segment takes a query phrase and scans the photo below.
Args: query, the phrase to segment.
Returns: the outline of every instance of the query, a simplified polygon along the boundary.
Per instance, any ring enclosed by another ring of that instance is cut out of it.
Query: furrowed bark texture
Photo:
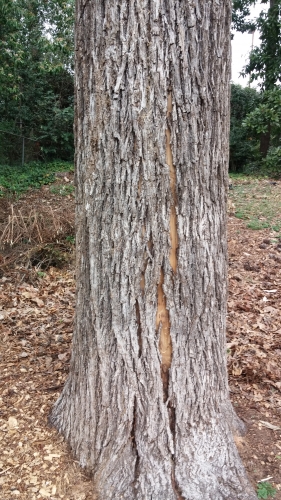
[[[228,399],[225,336],[226,296],[226,229],[225,210],[228,156],[230,35],[230,2],[213,0],[77,0],[76,48],[77,256],[77,310],[70,375],[62,394],[52,411],[51,422],[65,435],[81,464],[92,472],[100,500],[122,499],[157,500],[252,500],[256,497],[248,482],[232,439],[231,430],[237,423]]]

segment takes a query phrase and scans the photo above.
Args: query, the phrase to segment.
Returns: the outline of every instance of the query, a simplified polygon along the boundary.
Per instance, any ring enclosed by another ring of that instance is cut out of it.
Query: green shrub
[[[258,152],[258,141],[254,139],[245,127],[242,127],[242,123],[245,119],[248,113],[252,112],[258,105],[260,101],[260,94],[254,89],[248,87],[244,88],[239,85],[233,84],[231,86],[231,106],[230,129],[230,158],[229,162],[230,172],[242,171],[245,165],[250,162],[255,160]]]
[[[270,225],[269,223],[265,221],[261,221],[257,219],[254,219],[250,221],[249,222],[247,225],[248,228],[254,230],[260,230],[265,229],[270,227]]]
[[[59,161],[55,161],[50,163],[34,162],[20,166],[16,166],[0,165],[0,196],[6,194],[14,194],[19,195],[31,188],[39,188],[43,185],[49,184],[55,181],[55,173],[61,171],[66,171],[73,170],[73,164],[68,162]]]
[[[271,147],[266,157],[263,159],[262,164],[262,169],[267,175],[272,176],[280,176],[281,174],[281,146],[277,146],[279,147]]]
[[[257,491],[257,495],[259,499],[267,499],[271,497],[274,497],[276,493],[276,489],[272,487],[272,485],[268,482],[265,481],[258,484]]]

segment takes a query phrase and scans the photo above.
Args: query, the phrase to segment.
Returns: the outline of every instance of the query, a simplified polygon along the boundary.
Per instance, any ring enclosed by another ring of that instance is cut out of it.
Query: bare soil
[[[1,372],[0,391],[0,423],[1,443],[0,466],[0,497],[4,500],[33,500],[38,499],[95,500],[92,482],[73,459],[66,443],[48,424],[48,415],[62,388],[67,376],[70,356],[75,296],[75,274],[71,246],[57,247],[68,256],[62,266],[43,268],[38,261],[34,268],[30,260],[31,248],[49,243],[61,245],[70,235],[73,226],[74,196],[61,196],[44,187],[39,191],[33,191],[13,203],[14,215],[21,213],[28,219],[32,210],[39,212],[45,207],[57,214],[48,227],[41,224],[38,232],[34,231],[30,243],[19,236],[24,226],[18,227],[18,243],[8,249],[7,242],[0,252],[0,368]],[[248,430],[247,436],[237,439],[237,446],[255,489],[258,481],[267,478],[276,489],[275,500],[281,500],[281,322],[280,314],[281,296],[281,242],[271,226],[255,232],[247,226],[247,222],[234,217],[236,199],[233,195],[229,211],[229,290],[227,344],[231,397],[237,413],[246,423]],[[11,203],[0,199],[2,208],[1,227],[3,233],[9,222],[11,214]],[[274,196],[281,193],[281,183],[274,186]],[[55,238],[55,227],[62,227]]]

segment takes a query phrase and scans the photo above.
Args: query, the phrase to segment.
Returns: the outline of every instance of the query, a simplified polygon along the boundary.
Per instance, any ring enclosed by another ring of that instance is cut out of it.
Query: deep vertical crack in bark
[[[166,161],[169,166],[171,195],[172,199],[170,217],[170,233],[171,245],[170,256],[169,260],[174,273],[176,273],[177,267],[177,252],[178,244],[177,223],[176,206],[177,202],[176,191],[176,170],[173,161],[171,145],[171,134],[169,126],[166,130]],[[167,107],[167,118],[171,117],[172,109],[172,95],[171,90],[168,94]]]
[[[163,288],[164,280],[164,272],[162,267],[157,292],[158,303],[157,304],[156,327],[157,331],[160,329],[159,347],[161,356],[161,373],[163,384],[164,401],[167,401],[168,397],[169,371],[172,359],[172,345],[170,331],[170,323],[169,312],[166,303],[166,299]],[[169,167],[171,196],[170,217],[170,238],[171,246],[169,258],[170,264],[174,273],[176,273],[177,267],[177,253],[178,241],[177,228],[176,205],[176,173],[173,161],[171,146],[171,134],[169,125],[166,130],[166,161]],[[172,94],[169,90],[167,102],[167,121],[172,113]]]
[[[172,348],[170,332],[170,324],[169,313],[166,306],[166,298],[163,290],[164,276],[164,272],[161,268],[160,279],[157,290],[157,300],[158,298],[156,321],[156,328],[158,332],[160,330],[159,348],[161,356],[161,375],[163,383],[163,387],[164,401],[166,402],[168,398],[169,369],[171,365],[172,355]]]
[[[138,452],[135,435],[136,423],[136,417],[137,413],[136,404],[136,396],[134,400],[133,417],[131,432],[131,435],[132,447],[136,454],[135,468],[134,471],[134,482],[136,483],[139,473],[139,464],[140,458]]]
[[[139,303],[137,299],[136,302],[136,310],[137,328],[137,335],[139,348],[138,352],[138,356],[140,357],[142,352],[142,338],[141,321]]]
[[[166,303],[166,299],[163,288],[164,280],[164,272],[162,267],[157,291],[158,299],[156,325],[157,331],[160,327],[160,333],[159,346],[161,357],[161,374],[163,385],[164,402],[168,401],[169,385],[169,371],[172,360],[172,345],[170,329],[171,327],[169,313]],[[177,225],[176,204],[177,200],[176,195],[176,172],[173,160],[171,145],[171,132],[168,124],[166,131],[166,161],[169,167],[171,197],[170,214],[170,241],[171,245],[169,259],[174,274],[177,270],[177,252],[178,242]],[[169,419],[171,434],[175,440],[175,409],[169,405]],[[172,471],[172,484],[177,500],[183,499],[175,478],[175,467],[173,462]],[[170,90],[168,94],[167,105],[167,120],[168,122],[172,112],[172,94]]]
[[[177,271],[177,252],[178,244],[177,221],[176,207],[177,203],[176,188],[176,170],[173,161],[171,142],[171,132],[169,126],[169,119],[171,119],[172,109],[172,92],[169,90],[167,101],[167,118],[168,126],[166,130],[166,161],[169,167],[170,181],[171,196],[170,219],[169,223],[170,227],[170,236],[171,246],[169,260],[174,273]],[[175,439],[175,433],[176,417],[175,408],[169,404],[169,418],[170,428],[174,441]],[[177,498],[177,500],[183,500],[183,496],[175,477],[175,465],[173,461],[172,474],[172,485]],[[165,375],[166,388],[164,382],[164,394],[167,393],[167,400],[168,396],[169,374],[168,368]],[[169,322],[169,342],[170,350],[169,369],[172,361],[172,348],[170,330],[170,320]],[[163,356],[162,358],[162,365],[163,363]]]

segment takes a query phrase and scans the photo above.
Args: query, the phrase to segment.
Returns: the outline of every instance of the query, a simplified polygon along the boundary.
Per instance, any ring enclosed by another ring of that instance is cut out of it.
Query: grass
[[[50,189],[51,193],[56,194],[63,196],[66,196],[74,193],[75,189],[73,185],[71,184],[59,184],[61,185],[51,186]]]
[[[254,230],[259,230],[267,228],[271,227],[269,226],[271,225],[267,222],[264,222],[257,219],[252,219],[247,225],[248,228]]]
[[[237,175],[230,175],[232,184],[232,188],[229,192],[229,197],[235,208],[235,216],[240,219],[245,220],[248,228],[254,230],[261,230],[267,228],[279,233],[281,229],[281,193],[279,185],[270,181],[270,179],[261,179],[256,177],[246,176],[241,174]]]
[[[73,170],[73,164],[69,162],[59,161],[54,161],[49,163],[34,162],[20,166],[14,166],[0,165],[0,196],[12,194],[19,195],[31,188],[39,188],[43,185],[54,183],[56,172]]]

